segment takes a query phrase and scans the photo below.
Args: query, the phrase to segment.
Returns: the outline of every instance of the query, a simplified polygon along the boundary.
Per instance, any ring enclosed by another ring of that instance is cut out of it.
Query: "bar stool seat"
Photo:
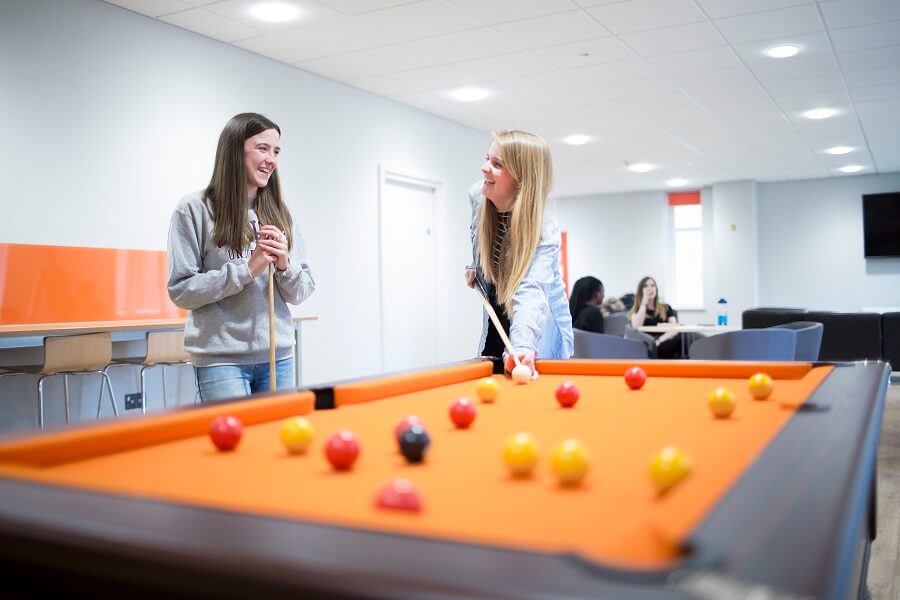
[[[178,331],[155,331],[147,332],[146,339],[146,354],[141,357],[135,357],[121,358],[110,361],[103,369],[104,374],[108,374],[110,368],[118,366],[141,366],[140,376],[141,382],[142,413],[146,414],[147,399],[146,392],[146,370],[159,365],[162,369],[163,391],[163,407],[167,408],[166,375],[165,366],[180,365],[191,365],[190,356],[184,349],[184,333],[182,329]]]
[[[66,423],[70,420],[68,381],[68,375],[85,375],[98,374],[102,376],[97,408],[97,419],[100,416],[104,382],[109,390],[114,413],[118,417],[118,411],[109,377],[104,370],[104,366],[111,360],[112,350],[111,334],[107,332],[86,334],[53,336],[45,337],[43,345],[44,355],[44,362],[38,365],[10,366],[5,367],[6,371],[0,373],[0,377],[20,375],[39,375],[37,384],[38,390],[38,427],[44,429],[44,409],[43,386],[44,380],[61,374],[64,379],[64,396]]]

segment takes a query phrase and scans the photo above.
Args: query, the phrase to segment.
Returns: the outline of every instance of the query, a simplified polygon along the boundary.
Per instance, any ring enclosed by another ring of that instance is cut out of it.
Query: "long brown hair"
[[[655,314],[660,321],[664,322],[668,319],[669,306],[661,301],[658,284],[654,278],[649,276],[645,276],[640,281],[637,287],[634,304],[628,314],[630,316],[637,312],[642,302],[643,296],[643,289],[646,283],[652,280],[656,284],[657,292],[655,300]]]
[[[517,184],[516,197],[512,205],[512,214],[505,244],[505,251],[501,257],[499,269],[495,269],[492,258],[492,247],[499,220],[497,210],[492,202],[485,200],[482,204],[477,234],[477,242],[480,266],[485,278],[496,286],[498,304],[505,306],[508,315],[512,316],[513,296],[531,263],[542,232],[544,208],[553,182],[553,167],[549,146],[542,138],[532,133],[516,130],[504,130],[492,133],[492,141],[498,145],[505,165]]]
[[[214,222],[213,241],[218,246],[240,251],[255,241],[255,234],[247,217],[247,200],[246,196],[247,180],[244,162],[244,144],[246,140],[266,130],[274,129],[281,134],[279,126],[264,116],[256,113],[241,113],[231,118],[221,132],[216,151],[214,170],[205,195]],[[292,217],[281,195],[278,173],[276,168],[272,173],[265,187],[258,190],[256,201],[256,212],[262,224],[273,225],[286,232],[289,248],[292,244]]]

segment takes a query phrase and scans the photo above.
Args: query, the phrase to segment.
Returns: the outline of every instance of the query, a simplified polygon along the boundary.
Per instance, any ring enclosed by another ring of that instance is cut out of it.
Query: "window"
[[[677,309],[700,309],[704,306],[703,283],[703,243],[702,208],[700,203],[675,205],[671,206],[672,215],[672,261],[674,286],[671,303]]]

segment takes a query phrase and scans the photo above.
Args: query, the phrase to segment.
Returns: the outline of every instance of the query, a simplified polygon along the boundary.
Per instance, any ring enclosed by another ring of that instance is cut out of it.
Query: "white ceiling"
[[[851,163],[866,167],[861,173],[900,171],[900,0],[281,0],[302,10],[298,20],[275,25],[255,20],[247,11],[257,0],[108,0],[120,6],[485,131],[511,127],[533,130],[552,143],[557,172],[557,196],[666,188],[666,179],[688,178],[690,187],[737,179],[767,181],[844,176],[837,168]],[[492,93],[481,102],[461,103],[448,94],[470,84]],[[781,42],[799,45],[802,51],[793,58],[771,59],[762,51]],[[830,119],[812,121],[800,113],[821,106],[841,111]],[[577,133],[591,135],[594,141],[580,147],[563,144],[560,138]],[[625,161],[658,164],[653,172],[638,174],[625,169]],[[823,154],[823,149],[838,145],[853,146],[855,151],[842,157]]]

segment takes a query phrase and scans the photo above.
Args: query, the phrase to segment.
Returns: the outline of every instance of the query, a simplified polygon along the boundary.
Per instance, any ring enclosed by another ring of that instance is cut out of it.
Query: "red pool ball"
[[[395,440],[398,440],[402,432],[406,429],[417,424],[425,426],[424,424],[418,416],[409,415],[397,422],[393,431]]]
[[[348,430],[342,430],[330,436],[325,445],[325,454],[327,459],[336,470],[345,470],[350,469],[357,459],[360,451],[360,446],[354,434]]]
[[[646,372],[640,367],[635,366],[626,370],[624,377],[627,384],[630,388],[636,390],[641,388],[645,384],[647,377]]]
[[[565,381],[556,388],[555,396],[559,404],[564,408],[568,408],[574,406],[577,402],[580,396],[580,392],[575,384],[569,381]]]
[[[453,402],[449,410],[450,419],[458,428],[463,429],[468,427],[475,420],[477,411],[475,406],[468,398],[462,397]]]
[[[209,433],[212,443],[220,450],[225,451],[229,451],[235,448],[238,444],[242,436],[242,424],[240,420],[233,416],[217,416],[210,425]]]

